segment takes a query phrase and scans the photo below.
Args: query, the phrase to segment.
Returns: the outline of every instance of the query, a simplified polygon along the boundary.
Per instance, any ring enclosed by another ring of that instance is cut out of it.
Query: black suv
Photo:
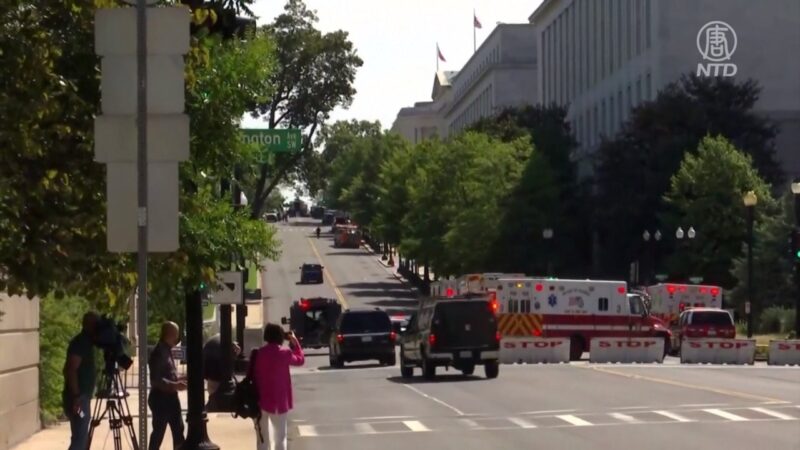
[[[497,320],[490,300],[484,296],[476,297],[458,296],[453,298],[443,299],[421,299],[418,311],[411,316],[406,331],[400,337],[400,358],[401,374],[403,378],[411,378],[415,367],[420,367],[425,378],[434,379],[437,366],[452,366],[466,375],[472,375],[476,365],[484,365],[486,378],[496,378],[499,373],[499,350],[500,336],[497,330]]]
[[[300,279],[300,283],[303,284],[314,283],[319,284],[323,283],[323,271],[324,267],[318,264],[303,264],[300,268],[301,272]]]
[[[329,349],[330,366],[340,368],[346,362],[378,359],[382,364],[392,366],[396,364],[395,348],[396,334],[393,330],[388,314],[383,310],[346,310],[341,314],[331,335]]]

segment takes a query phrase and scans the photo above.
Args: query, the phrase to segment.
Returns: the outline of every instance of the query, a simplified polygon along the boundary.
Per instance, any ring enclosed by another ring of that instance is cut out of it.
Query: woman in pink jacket
[[[264,331],[264,339],[267,343],[257,351],[255,363],[253,369],[253,378],[257,388],[259,397],[259,403],[262,413],[259,423],[263,440],[257,438],[258,450],[287,450],[287,429],[288,425],[287,414],[293,407],[292,389],[290,371],[289,366],[302,366],[304,362],[304,356],[301,346],[293,333],[288,333],[289,349],[282,346],[285,337],[285,333],[280,325],[274,324],[267,324]]]

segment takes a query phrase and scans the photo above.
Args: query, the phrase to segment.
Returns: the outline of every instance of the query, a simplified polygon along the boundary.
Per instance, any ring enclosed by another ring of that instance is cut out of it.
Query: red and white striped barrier
[[[504,364],[525,363],[529,364],[546,363],[569,363],[570,359],[570,340],[566,338],[538,338],[516,337],[503,337],[500,344],[500,362]]]
[[[665,342],[663,338],[657,337],[642,338],[610,337],[605,338],[592,338],[590,342],[590,362],[595,363],[662,363],[664,356],[664,348]]]
[[[682,342],[681,349],[681,363],[722,364],[732,364],[737,365],[748,364],[753,365],[755,359],[756,341],[751,339],[699,338],[697,339],[686,339]]]
[[[800,340],[771,340],[769,346],[768,365],[796,365],[800,366]]]

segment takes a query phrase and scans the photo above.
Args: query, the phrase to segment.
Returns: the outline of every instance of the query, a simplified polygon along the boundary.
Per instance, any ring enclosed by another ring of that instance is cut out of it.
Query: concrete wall
[[[39,408],[39,299],[31,300],[19,297],[10,297],[4,294],[0,294],[0,360],[0,450],[7,450],[40,429]]]

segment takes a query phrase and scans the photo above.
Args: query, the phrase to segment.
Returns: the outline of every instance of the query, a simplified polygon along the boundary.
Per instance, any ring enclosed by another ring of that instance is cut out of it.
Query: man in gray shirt
[[[186,379],[178,376],[171,350],[180,341],[179,326],[173,322],[165,322],[162,326],[160,340],[152,352],[149,359],[150,379],[151,389],[148,401],[152,414],[153,428],[148,446],[149,450],[159,450],[168,424],[171,430],[173,439],[173,448],[178,448],[184,441],[184,428],[178,392],[186,389]]]

